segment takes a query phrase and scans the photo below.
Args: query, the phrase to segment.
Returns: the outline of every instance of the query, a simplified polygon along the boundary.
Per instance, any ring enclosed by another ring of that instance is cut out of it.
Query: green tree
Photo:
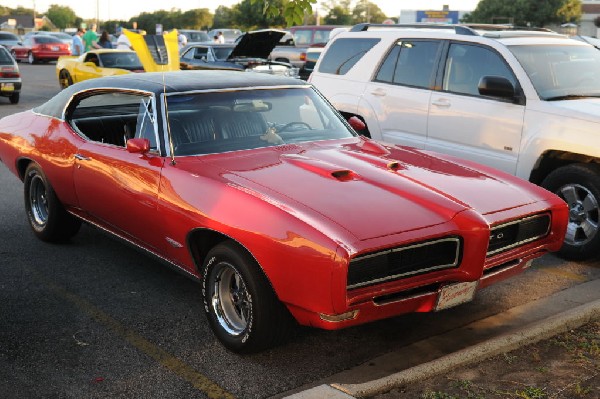
[[[356,23],[368,22],[369,23],[381,23],[388,18],[386,16],[377,5],[367,0],[360,0],[356,5],[352,13],[353,17],[353,22]]]
[[[237,28],[241,27],[237,23],[239,19],[238,17],[239,11],[237,7],[233,8],[226,7],[221,5],[215,11],[212,27],[215,28],[224,28],[228,27]]]
[[[484,23],[512,23],[517,26],[527,26],[542,27],[552,23],[575,22],[579,20],[581,16],[581,0],[516,0],[512,1],[496,0],[481,0],[474,11],[463,18],[463,22]]]
[[[76,22],[77,17],[74,11],[70,7],[52,4],[49,8],[45,15],[49,19],[50,19],[55,26],[60,29],[64,29],[68,27],[74,27]]]
[[[353,22],[353,18],[350,10],[340,5],[332,7],[324,18],[322,22],[325,24],[338,25],[351,25]]]
[[[201,9],[195,9],[187,11],[182,14],[177,27],[179,28],[198,29],[207,29],[213,25],[213,15],[206,7]]]
[[[239,4],[232,6],[240,12],[236,16],[238,26],[245,30],[252,30],[261,28],[276,27],[283,27],[287,23],[283,16],[283,11],[285,8],[286,0],[242,0]],[[270,7],[276,8],[281,12],[277,13],[264,12],[262,1],[268,2]],[[301,24],[303,19],[298,23]]]
[[[312,4],[316,4],[317,0],[288,0],[284,1],[280,0],[249,0],[254,5],[258,5],[262,9],[261,14],[265,15],[267,19],[271,19],[275,20],[282,16],[287,26],[295,25],[299,25],[303,23],[306,14],[313,14]]]

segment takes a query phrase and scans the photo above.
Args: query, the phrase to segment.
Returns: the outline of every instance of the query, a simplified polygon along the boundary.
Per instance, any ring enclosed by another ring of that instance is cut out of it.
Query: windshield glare
[[[537,45],[533,46],[523,45],[514,45],[508,47],[519,61],[527,73],[540,97],[547,100],[555,98],[586,96],[600,96],[600,51],[592,46],[558,45]]]
[[[346,138],[354,136],[340,117],[312,88],[281,88],[167,95],[168,122],[175,156],[183,156],[218,153],[297,143]]]

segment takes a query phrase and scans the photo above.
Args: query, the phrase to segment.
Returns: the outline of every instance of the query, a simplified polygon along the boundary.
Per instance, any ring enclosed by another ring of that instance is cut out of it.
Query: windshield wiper
[[[568,95],[556,96],[552,97],[544,98],[544,100],[549,101],[572,100],[576,99],[593,98],[600,98],[600,94],[570,94]]]

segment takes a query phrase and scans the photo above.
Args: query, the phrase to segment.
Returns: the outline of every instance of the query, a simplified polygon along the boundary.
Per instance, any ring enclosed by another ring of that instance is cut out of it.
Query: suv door
[[[377,117],[382,138],[386,142],[403,144],[421,148],[425,147],[427,131],[427,121],[437,62],[441,52],[442,42],[437,40],[407,40],[399,41],[392,47],[383,61],[373,80],[367,84],[359,109],[366,105],[362,102],[368,103]]]
[[[499,76],[507,78],[520,92],[518,81],[510,68],[501,55],[491,48],[462,42],[450,42],[443,72],[441,91],[437,91],[432,94],[428,123],[426,148],[482,163],[515,175],[521,139],[525,108],[524,104],[518,104],[510,100],[484,96],[479,94],[478,87],[480,80],[483,76]]]

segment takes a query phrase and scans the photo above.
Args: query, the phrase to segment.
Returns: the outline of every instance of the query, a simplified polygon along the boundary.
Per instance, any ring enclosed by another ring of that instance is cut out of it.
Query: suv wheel
[[[571,164],[557,169],[549,174],[541,185],[559,196],[569,205],[569,221],[564,243],[558,254],[566,259],[581,260],[590,258],[600,254],[600,223],[599,219],[600,209],[600,165],[592,164]]]

